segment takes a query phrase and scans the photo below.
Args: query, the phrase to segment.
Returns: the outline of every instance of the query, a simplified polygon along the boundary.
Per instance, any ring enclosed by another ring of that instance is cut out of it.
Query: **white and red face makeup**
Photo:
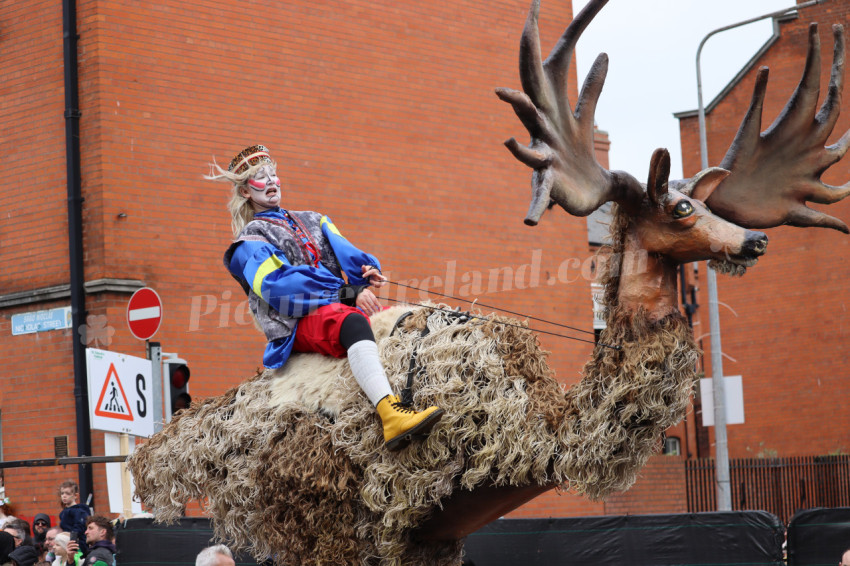
[[[243,195],[250,199],[258,211],[270,209],[279,206],[281,198],[281,183],[276,173],[274,166],[270,165],[262,165],[257,171],[247,182],[248,186],[248,195],[243,191]]]

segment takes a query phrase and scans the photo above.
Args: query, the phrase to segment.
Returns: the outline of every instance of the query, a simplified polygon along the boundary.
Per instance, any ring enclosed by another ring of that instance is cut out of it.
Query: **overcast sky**
[[[597,54],[604,51],[609,54],[609,72],[596,113],[596,121],[600,129],[607,131],[611,140],[610,167],[627,171],[645,183],[652,151],[658,146],[670,149],[672,163],[671,178],[682,178],[682,170],[678,121],[673,116],[674,112],[697,109],[696,51],[701,40],[712,30],[796,5],[794,0],[610,0],[588,27],[577,43],[578,75],[581,82]],[[768,19],[714,35],[706,42],[701,58],[704,105],[708,104],[772,35],[772,20]],[[540,28],[555,24],[546,20],[546,4],[558,0],[542,0],[541,5]],[[587,4],[587,0],[572,0],[575,15]],[[831,37],[822,37],[823,45],[831,45]]]

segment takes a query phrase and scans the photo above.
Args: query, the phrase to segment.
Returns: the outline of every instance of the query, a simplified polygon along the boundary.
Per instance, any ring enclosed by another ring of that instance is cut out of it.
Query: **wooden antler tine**
[[[512,89],[500,87],[495,90],[497,96],[502,100],[512,105],[513,109],[520,120],[533,138],[539,138],[547,141],[551,141],[552,136],[548,129],[542,116],[528,95],[519,91]]]
[[[546,167],[551,164],[553,157],[551,150],[544,151],[540,151],[521,145],[515,138],[511,138],[504,143],[514,156],[521,162],[533,169],[540,169]]]
[[[847,225],[839,219],[819,211],[804,206],[792,210],[786,223],[791,226],[800,227],[814,227],[831,228],[846,233],[850,233]]]
[[[842,135],[842,137],[834,144],[826,147],[824,153],[823,158],[820,164],[820,170],[825,170],[832,165],[844,157],[850,147],[850,129]],[[816,200],[812,202],[818,202],[822,204],[828,204],[831,202],[824,202]]]
[[[820,43],[817,24],[813,23],[809,25],[808,50],[804,72],[800,82],[783,110],[770,127],[764,132],[764,136],[771,136],[776,129],[796,130],[808,126],[813,118],[819,95],[820,85]]]
[[[748,155],[752,153],[760,140],[762,114],[769,74],[769,69],[765,67],[760,67],[757,74],[750,105],[730,147],[719,166],[725,169],[732,170],[738,156]]]
[[[834,47],[833,54],[833,62],[827,96],[816,116],[816,120],[820,125],[824,143],[831,132],[839,118],[842,95],[844,68],[844,51],[845,47],[843,29],[843,25],[837,24],[833,26]]]
[[[532,184],[533,190],[532,199],[524,223],[530,226],[536,226],[542,215],[549,206],[552,200],[551,195],[554,182],[554,172],[549,168],[536,170],[532,174],[533,179]]]
[[[608,56],[604,53],[600,53],[597,57],[588,73],[583,86],[576,106],[575,115],[578,120],[583,123],[584,128],[588,128],[592,131],[594,122],[595,110],[607,75],[608,65]]]
[[[553,102],[554,94],[547,82],[543,68],[542,57],[539,38],[538,18],[539,10],[539,0],[533,0],[522,34],[520,42],[520,78],[522,87],[531,99],[535,106],[541,108],[552,109],[554,106]]]
[[[570,64],[577,41],[588,25],[602,8],[607,4],[608,0],[590,0],[569,25],[543,64],[544,68],[549,75],[555,90],[561,94],[561,112],[571,112],[570,104],[567,95],[567,87]]]

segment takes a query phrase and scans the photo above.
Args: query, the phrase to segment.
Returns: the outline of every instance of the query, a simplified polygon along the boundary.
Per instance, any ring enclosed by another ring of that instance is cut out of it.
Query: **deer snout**
[[[751,257],[757,257],[762,255],[765,253],[768,240],[767,235],[762,232],[748,230],[745,235],[745,239],[741,251],[743,255]]]

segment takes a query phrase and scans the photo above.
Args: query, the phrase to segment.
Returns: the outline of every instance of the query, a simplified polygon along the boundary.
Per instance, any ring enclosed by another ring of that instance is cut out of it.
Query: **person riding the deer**
[[[268,341],[262,361],[267,368],[281,368],[293,352],[315,352],[339,358],[347,357],[355,380],[377,410],[382,421],[385,443],[389,450],[403,449],[413,435],[426,435],[442,415],[444,410],[433,406],[419,412],[404,404],[393,393],[382,364],[368,318],[383,308],[370,288],[379,288],[386,284],[377,258],[358,249],[345,238],[327,216],[311,211],[292,211],[281,208],[281,183],[267,147],[253,144],[233,157],[226,171],[214,163],[209,179],[227,181],[233,185],[229,207],[235,240],[224,254],[224,264],[249,297],[250,308]]]

